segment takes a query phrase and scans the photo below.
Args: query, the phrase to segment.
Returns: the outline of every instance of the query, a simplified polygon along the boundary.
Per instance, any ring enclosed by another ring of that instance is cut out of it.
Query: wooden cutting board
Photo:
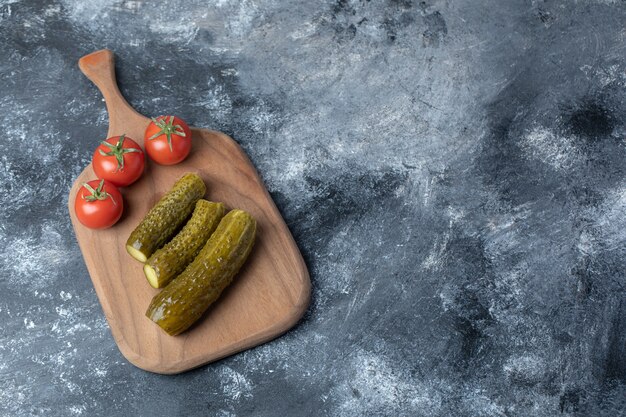
[[[108,230],[90,230],[77,221],[74,211],[75,196],[83,183],[96,178],[90,164],[76,179],[69,196],[69,212],[76,236],[95,289],[114,338],[122,354],[133,364],[148,371],[165,374],[179,373],[271,340],[288,330],[299,320],[309,303],[310,281],[305,263],[287,227],[254,167],[242,149],[227,135],[212,130],[192,128],[193,146],[189,158],[176,166],[160,166],[147,159],[146,172],[137,182],[123,189],[125,211],[120,221]],[[228,208],[241,208],[252,214],[258,222],[257,240],[251,256],[232,284],[191,330],[178,336],[170,337],[144,315],[151,299],[158,292],[148,284],[142,270],[142,264],[130,257],[125,250],[125,243],[129,235],[147,212],[185,172],[197,172],[207,184],[207,199],[224,202]],[[113,52],[101,50],[79,59],[79,68],[101,91],[105,99],[110,121],[107,137],[125,134],[143,146],[143,134],[150,120],[137,112],[124,100],[116,84]],[[93,138],[94,150],[99,141],[106,138]]]

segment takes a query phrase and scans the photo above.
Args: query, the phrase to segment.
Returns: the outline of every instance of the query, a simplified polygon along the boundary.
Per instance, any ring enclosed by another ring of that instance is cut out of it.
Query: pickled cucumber
[[[153,298],[145,315],[156,323],[166,332],[171,335],[177,335],[189,328],[208,308],[231,282],[247,258],[254,244],[256,232],[256,222],[252,216],[243,210],[232,210],[223,218],[214,232],[193,262],[175,279],[158,294]]]
[[[146,262],[151,255],[174,235],[187,219],[192,212],[197,201],[205,195],[206,186],[200,177],[193,173],[187,173],[176,182],[171,190],[163,196],[155,206],[149,211],[141,222],[134,230],[129,237],[126,244],[126,248],[129,254],[140,262]]]
[[[215,203],[200,199],[196,204],[191,218],[179,233],[168,243],[150,256],[144,266],[144,272],[150,284],[155,288],[161,288],[168,284],[174,277],[182,272],[188,264],[192,262],[216,228],[224,215],[225,209],[223,203]]]

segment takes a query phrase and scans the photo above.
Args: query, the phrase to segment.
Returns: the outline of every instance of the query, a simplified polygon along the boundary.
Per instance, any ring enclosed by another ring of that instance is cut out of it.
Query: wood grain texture
[[[139,181],[124,189],[125,211],[119,223],[107,230],[91,230],[79,223],[74,212],[75,195],[83,183],[96,177],[90,165],[78,176],[71,190],[68,203],[70,216],[86,265],[114,338],[121,352],[131,363],[145,370],[165,374],[179,373],[271,340],[292,327],[303,314],[309,302],[310,286],[308,271],[294,240],[253,165],[240,147],[227,135],[216,131],[192,128],[193,146],[189,157],[179,165],[161,166],[147,160],[146,171]],[[147,212],[185,172],[196,172],[206,182],[208,200],[224,202],[227,208],[241,208],[252,214],[258,221],[257,242],[250,257],[232,284],[191,330],[175,337],[170,337],[144,315],[151,299],[158,292],[149,285],[142,271],[142,265],[125,252],[125,240]],[[108,137],[125,133],[143,146],[143,133],[150,120],[135,111],[123,98],[116,84],[113,53],[103,49],[81,58],[78,65],[85,74],[102,91],[110,118]]]

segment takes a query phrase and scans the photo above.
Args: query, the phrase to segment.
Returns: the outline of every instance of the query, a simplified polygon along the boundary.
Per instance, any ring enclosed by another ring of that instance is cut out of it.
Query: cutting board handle
[[[81,70],[98,88],[104,97],[109,117],[109,128],[107,136],[108,137],[129,133],[123,130],[123,126],[133,125],[146,127],[150,121],[131,107],[122,95],[117,85],[115,74],[115,62],[113,52],[107,49],[103,49],[84,56],[79,60],[78,65]],[[142,145],[143,141],[143,137],[133,137],[133,139]]]

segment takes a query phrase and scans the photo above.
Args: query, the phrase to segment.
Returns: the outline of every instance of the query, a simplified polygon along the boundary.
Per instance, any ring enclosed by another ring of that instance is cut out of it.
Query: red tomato
[[[119,187],[127,186],[133,183],[142,175],[144,168],[144,154],[140,146],[132,139],[122,135],[109,138],[101,143],[95,151],[93,155],[92,166],[97,177],[104,179]]]
[[[179,163],[186,158],[191,149],[191,131],[187,124],[180,118],[173,116],[159,116],[157,119],[153,118],[151,123],[147,127],[144,138],[144,145],[147,153],[154,161],[162,165],[171,165]]]
[[[80,222],[87,227],[95,229],[102,229],[110,227],[116,223],[122,215],[123,209],[123,201],[122,196],[118,189],[108,181],[102,180],[93,180],[86,183],[79,189],[75,201],[75,212]]]

